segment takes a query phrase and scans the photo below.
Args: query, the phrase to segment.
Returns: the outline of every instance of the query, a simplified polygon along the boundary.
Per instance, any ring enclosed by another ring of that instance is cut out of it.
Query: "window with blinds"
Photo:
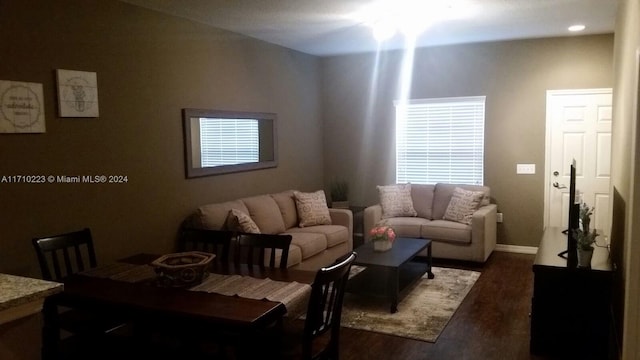
[[[405,102],[396,101],[396,183],[406,183],[434,184],[439,182],[483,185],[484,131],[485,109],[485,96],[465,97],[413,100]]]
[[[259,161],[259,132],[258,121],[255,119],[236,119],[200,118],[201,165],[204,167],[250,163]]]

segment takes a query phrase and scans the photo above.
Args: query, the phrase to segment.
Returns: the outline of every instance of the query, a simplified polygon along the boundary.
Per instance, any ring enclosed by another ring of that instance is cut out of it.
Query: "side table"
[[[354,249],[358,247],[364,243],[364,212],[365,206],[360,206],[354,205],[349,207],[353,214],[353,247]]]

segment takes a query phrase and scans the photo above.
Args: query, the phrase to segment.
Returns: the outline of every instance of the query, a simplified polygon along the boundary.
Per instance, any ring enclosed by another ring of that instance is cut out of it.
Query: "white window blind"
[[[410,183],[433,184],[440,182],[483,185],[485,96],[478,97],[465,97],[411,100],[407,102],[396,101],[396,183]]]
[[[202,167],[208,167],[215,166],[257,162],[259,161],[259,136],[258,121],[255,119],[236,119],[200,118],[201,163]]]

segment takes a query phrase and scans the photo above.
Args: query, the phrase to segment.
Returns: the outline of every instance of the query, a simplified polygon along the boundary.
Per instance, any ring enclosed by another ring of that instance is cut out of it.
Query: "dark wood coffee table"
[[[368,242],[356,248],[357,256],[354,265],[366,266],[366,269],[349,280],[347,288],[348,292],[387,298],[391,301],[390,313],[396,313],[398,302],[426,272],[429,279],[433,279],[431,251],[431,240],[412,238],[397,238],[390,250],[383,252],[373,251],[373,242]],[[415,256],[426,248],[428,252],[426,261],[414,261]]]

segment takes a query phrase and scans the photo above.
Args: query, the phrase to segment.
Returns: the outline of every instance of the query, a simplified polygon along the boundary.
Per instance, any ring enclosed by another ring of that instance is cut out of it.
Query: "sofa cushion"
[[[382,219],[403,216],[416,216],[417,212],[414,208],[411,196],[411,184],[397,184],[393,185],[377,186],[379,193],[379,197],[382,208]]]
[[[456,187],[446,210],[443,219],[458,222],[465,224],[471,224],[472,216],[473,214],[478,208],[485,193],[481,191],[471,191]]]
[[[270,195],[274,199],[278,206],[284,222],[285,228],[286,229],[298,226],[298,218],[293,190],[286,191]]]
[[[287,231],[283,234],[288,234],[292,236],[292,240],[291,244],[295,245],[301,249],[301,255],[303,260],[313,256],[324,251],[327,247],[327,242],[324,234],[318,233]]]
[[[240,199],[246,206],[248,213],[260,229],[262,233],[269,234],[278,234],[285,231],[285,227],[279,207],[273,198],[267,194],[258,196]]]
[[[408,237],[421,238],[421,229],[422,225],[427,224],[431,222],[431,220],[426,219],[419,217],[396,217],[392,218],[384,219],[377,223],[376,226],[391,226],[395,232],[398,237]]]
[[[295,245],[291,245],[290,248],[287,267],[293,266],[299,264],[302,262],[302,253],[301,248]]]
[[[438,220],[443,219],[444,215],[454,191],[456,187],[459,187],[466,190],[475,191],[480,191],[484,192],[484,196],[481,205],[489,204],[490,194],[490,188],[485,186],[460,184],[453,184],[439,183],[435,185],[433,204],[432,218]]]
[[[301,228],[291,228],[287,230],[287,233],[310,233],[323,234],[326,239],[327,248],[329,248],[339,244],[347,242],[349,236],[348,234],[348,230],[346,227],[338,225],[320,225],[316,226]]]
[[[228,226],[229,230],[242,232],[247,233],[251,233],[260,234],[261,232],[259,228],[249,215],[239,210],[233,209],[229,211]]]
[[[323,190],[319,190],[311,193],[307,193],[296,191],[294,191],[296,206],[299,218],[299,226],[304,227],[318,225],[331,225],[331,219],[326,201],[326,197]]]
[[[471,243],[471,232],[472,228],[470,225],[444,220],[434,220],[426,224],[423,224],[421,228],[421,237],[441,241],[447,241],[455,243],[466,244]]]
[[[287,262],[287,267],[291,267],[300,264],[302,261],[302,254],[301,250],[297,245],[290,245],[288,257]],[[271,249],[265,249],[264,259],[263,259],[265,266],[268,266],[270,259],[271,253]],[[281,257],[282,250],[278,249],[277,248],[275,258],[275,263],[279,265]]]
[[[249,211],[243,202],[239,200],[232,201],[221,203],[204,205],[199,207],[195,212],[196,226],[204,229],[217,230],[226,230],[229,228],[227,224],[229,212],[230,210],[235,209],[244,212],[248,215]]]
[[[413,205],[417,213],[417,216],[423,218],[428,219],[432,219],[432,213],[433,201],[435,185],[419,184],[411,184],[411,194]]]

